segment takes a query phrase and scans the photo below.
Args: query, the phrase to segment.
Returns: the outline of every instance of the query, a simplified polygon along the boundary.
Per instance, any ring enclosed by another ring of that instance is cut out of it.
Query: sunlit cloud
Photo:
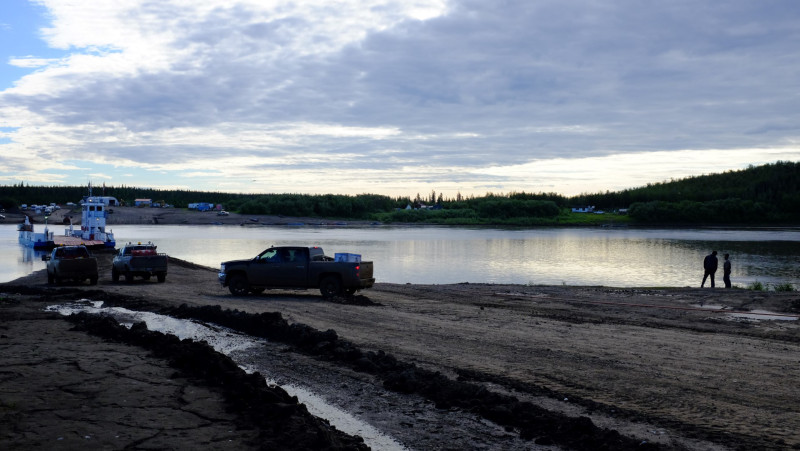
[[[13,58],[9,59],[8,64],[12,66],[24,68],[37,68],[46,66],[50,65],[59,61],[60,60],[54,59],[39,58],[29,57],[23,58]]]
[[[154,187],[179,186],[196,189],[228,189],[238,192],[351,192],[356,185],[363,191],[399,195],[431,191],[480,195],[487,192],[544,191],[567,195],[627,188],[653,182],[783,160],[800,161],[800,111],[796,100],[800,10],[780,1],[771,8],[737,1],[715,6],[666,3],[644,9],[625,0],[607,2],[511,1],[502,6],[464,0],[350,0],[338,1],[182,0],[107,2],[37,0],[47,14],[45,28],[32,31],[51,52],[18,51],[2,59],[25,74],[0,89],[0,179],[37,184],[84,184],[87,178]]]

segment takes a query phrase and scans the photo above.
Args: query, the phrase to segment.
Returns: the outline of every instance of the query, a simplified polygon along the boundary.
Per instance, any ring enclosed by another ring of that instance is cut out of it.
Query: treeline
[[[552,193],[531,193],[519,192],[464,197],[460,193],[454,198],[447,198],[433,191],[429,196],[397,197],[369,194],[354,195],[246,194],[151,189],[122,186],[95,187],[92,194],[113,196],[129,205],[139,198],[162,200],[178,208],[197,202],[221,204],[227,209],[238,213],[349,219],[366,219],[387,222],[455,224],[494,224],[539,225],[563,223],[579,223],[589,218],[596,222],[605,220],[601,215],[569,214],[569,207],[595,206],[599,210],[628,209],[628,220],[644,223],[716,223],[720,224],[753,223],[771,224],[800,222],[800,163],[779,162],[740,170],[651,184],[643,187],[615,192],[598,193],[567,197]],[[0,206],[13,209],[22,203],[39,204],[77,202],[87,195],[87,187],[34,187],[22,184],[0,187]]]
[[[91,193],[95,196],[112,196],[127,205],[133,206],[135,199],[151,199],[155,201],[163,200],[167,203],[183,209],[190,203],[201,202],[226,203],[242,195],[218,192],[203,192],[183,190],[165,190],[123,186],[94,186]],[[16,208],[23,204],[30,204],[46,205],[52,203],[63,205],[69,202],[77,203],[88,195],[88,186],[36,186],[26,185],[22,183],[9,186],[0,186],[0,204],[5,208]]]
[[[642,187],[613,192],[586,194],[573,197],[569,200],[576,204],[594,205],[599,208],[608,209],[630,206],[634,203],[655,201],[672,202],[688,201],[699,202],[715,201],[727,199],[738,199],[773,204],[780,207],[785,202],[796,205],[800,191],[800,162],[778,162],[757,167],[751,166],[743,170],[729,171],[717,174],[695,176],[682,179],[648,184]]]
[[[623,192],[625,202],[629,202],[630,207],[629,214],[636,221],[652,223],[743,223],[756,224],[797,223],[800,219],[800,163],[786,162],[772,164],[713,175],[694,177],[667,183],[656,184]]]
[[[324,195],[274,194],[272,195],[243,195],[224,204],[227,209],[245,214],[279,215],[305,217],[369,219],[372,214],[392,210],[402,203],[402,200],[380,195],[364,194],[353,196],[328,194]]]
[[[485,224],[541,225],[552,224],[562,211],[560,204],[566,199],[554,194],[530,194],[522,192],[505,196],[492,194],[481,197],[460,198],[456,200],[446,200],[440,199],[433,205],[419,205],[418,201],[407,203],[405,207],[393,211],[375,214],[374,218],[383,222],[426,223],[457,225]]]

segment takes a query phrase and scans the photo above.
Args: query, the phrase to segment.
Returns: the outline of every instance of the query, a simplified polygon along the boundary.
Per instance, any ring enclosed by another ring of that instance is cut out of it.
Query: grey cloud
[[[182,16],[181,10],[155,1],[138,17],[143,27],[168,26],[182,38],[174,46],[195,52],[186,60],[176,62],[173,71],[118,79],[89,75],[70,92],[57,98],[6,98],[66,124],[116,120],[134,131],[211,126],[223,122],[262,123],[301,122],[400,128],[402,135],[375,141],[364,138],[309,138],[286,152],[357,153],[363,157],[347,163],[377,168],[412,162],[475,167],[523,163],[535,158],[592,156],[646,150],[693,149],[771,145],[797,135],[800,122],[796,99],[800,61],[799,9],[790,0],[759,4],[747,1],[642,3],[637,1],[493,1],[455,1],[448,15],[426,21],[408,20],[392,28],[370,34],[365,40],[334,54],[296,56],[287,47],[305,28],[302,16],[251,24],[254,12],[241,6],[216,10],[198,23]],[[232,143],[231,149],[173,149],[161,156],[178,159],[221,151],[246,154]],[[382,151],[401,151],[394,160],[385,160]],[[277,151],[265,145],[261,153],[273,156]],[[136,157],[144,161],[152,155],[144,151]]]

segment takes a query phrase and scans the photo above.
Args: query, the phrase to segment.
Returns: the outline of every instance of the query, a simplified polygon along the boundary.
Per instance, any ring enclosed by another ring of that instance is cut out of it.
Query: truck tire
[[[320,285],[320,291],[323,297],[327,299],[332,298],[341,294],[341,283],[339,279],[335,276],[327,276],[321,280]]]
[[[244,275],[240,274],[236,274],[231,277],[228,284],[230,293],[237,296],[242,296],[247,295],[250,291],[249,283]]]
[[[164,283],[166,278],[166,273],[161,272],[157,274],[157,281],[160,283]]]
[[[112,280],[114,283],[118,283],[120,278],[119,272],[114,268],[112,268]]]
[[[124,275],[127,283],[131,283],[133,280],[133,275],[130,271],[126,271]]]
[[[55,279],[53,275],[52,274],[48,272],[47,276],[48,282],[48,284],[52,285],[55,283]]]
[[[262,294],[265,290],[265,288],[251,288],[250,291],[253,294],[257,294],[255,295]]]
[[[348,288],[344,290],[345,294],[349,295],[347,296],[352,296],[356,293],[357,289],[358,288]]]
[[[97,285],[98,281],[98,277],[94,276],[90,278],[90,284],[93,285]]]

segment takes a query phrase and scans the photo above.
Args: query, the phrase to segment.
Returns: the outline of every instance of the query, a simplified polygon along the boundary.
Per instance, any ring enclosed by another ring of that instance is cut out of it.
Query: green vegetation
[[[755,281],[751,283],[747,286],[748,291],[749,290],[758,291],[765,291],[765,286],[759,281]]]
[[[779,283],[781,284],[777,284],[773,287],[774,291],[779,292],[791,292],[795,291],[795,290],[794,286],[790,283]]]
[[[351,195],[249,194],[148,189],[123,186],[95,187],[93,195],[113,196],[127,205],[133,205],[135,199],[146,198],[184,208],[190,203],[209,202],[222,205],[229,210],[244,214],[262,214],[287,216],[369,220],[391,223],[416,223],[454,225],[507,225],[512,226],[664,224],[698,225],[707,224],[765,224],[794,225],[800,223],[800,163],[778,162],[759,167],[651,184],[641,188],[568,197],[553,193],[536,193],[514,192],[506,195],[489,193],[481,197],[457,195],[455,199],[448,199],[434,191],[427,197],[393,197],[370,194]],[[7,209],[13,209],[23,203],[40,204],[78,202],[88,193],[85,187],[33,187],[22,184],[0,187],[0,205]],[[571,207],[594,206],[605,214],[573,213]]]
[[[800,163],[778,162],[777,163],[714,175],[693,177],[682,180],[652,185],[615,194],[620,201],[630,205],[629,215],[638,222],[649,223],[680,223],[755,224],[797,223],[800,219]]]
[[[771,287],[773,291],[778,292],[792,292],[796,290],[792,283],[782,283],[776,284],[772,287],[768,284],[764,284],[759,281],[754,281],[746,287],[748,290],[759,291],[769,291]]]
[[[365,194],[353,196],[339,195],[331,195],[272,194],[274,195],[241,195],[223,204],[227,209],[245,214],[282,215],[300,217],[339,218],[368,219],[375,212],[392,210],[398,205],[398,201],[386,196]]]

